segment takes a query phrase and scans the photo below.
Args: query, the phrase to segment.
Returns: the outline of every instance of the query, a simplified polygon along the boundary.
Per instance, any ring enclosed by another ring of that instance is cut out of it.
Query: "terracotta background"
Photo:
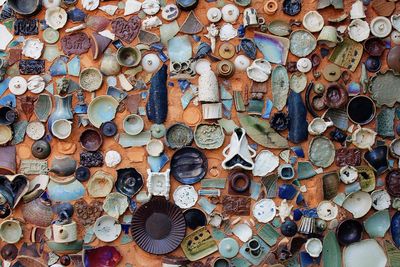
[[[104,138],[104,143],[101,149],[104,155],[107,150],[115,150],[121,153],[123,160],[116,168],[134,167],[146,178],[147,161],[145,147],[124,149],[112,138]],[[134,242],[122,246],[119,239],[109,244],[117,247],[123,257],[122,261],[119,266],[123,266],[127,263],[137,266],[145,266],[149,267],[161,265],[161,257],[149,254],[140,249]],[[165,124],[166,128],[174,123],[183,121],[183,110],[180,102],[182,94],[176,80],[169,80],[174,82],[175,87],[168,87],[169,93],[168,99],[169,105],[167,122]],[[304,14],[309,11],[316,9],[317,1],[303,1],[303,7],[301,13],[294,17],[287,16],[281,11],[282,1],[279,1],[279,11],[274,15],[266,15],[263,11],[263,1],[253,0],[251,6],[256,8],[259,16],[263,16],[268,23],[275,19],[279,19],[287,21],[294,19],[301,21]],[[306,201],[310,207],[315,207],[322,198],[321,174],[310,179],[300,181],[307,186],[307,191],[304,195]],[[222,169],[220,163],[223,159],[222,150],[229,142],[231,136],[226,136],[224,144],[219,150],[204,151],[209,160],[209,170],[213,167],[218,169],[219,173],[216,177],[227,178],[228,172]],[[251,82],[244,73],[237,72],[230,80],[232,84],[232,90],[246,91],[251,86]],[[79,135],[84,130],[83,126],[78,128],[77,117],[75,115],[72,135],[65,141],[77,144],[77,150],[73,157],[79,161],[79,154],[82,150],[79,144]],[[216,6],[217,2],[208,3],[201,0],[195,12],[204,25],[209,25],[205,15],[208,8]],[[81,69],[91,66],[99,66],[100,60],[93,61],[91,52],[81,56]],[[337,11],[331,7],[320,11],[325,19],[340,16],[343,11]],[[17,146],[17,151],[20,156],[22,151],[29,149],[33,142],[27,136],[23,143]],[[119,133],[123,133],[122,124],[123,118],[129,113],[125,111],[117,114],[116,121]],[[53,150],[49,162],[56,156],[62,155],[57,145],[59,140],[53,139],[51,145]],[[92,174],[101,169],[116,176],[116,169],[104,167],[91,169]],[[24,225],[24,240],[28,241],[32,225]],[[360,65],[355,73],[351,73],[352,80],[359,82],[360,78]],[[101,90],[96,92],[96,96],[105,94],[107,85],[105,79]],[[175,179],[171,177],[172,186],[170,193],[171,198],[174,190],[179,184]],[[183,11],[178,18],[179,25],[183,23],[188,13]],[[367,22],[377,15],[368,7],[367,16]],[[309,138],[307,142],[301,144],[306,154],[306,158],[298,161],[307,160]],[[348,13],[353,1],[344,0],[345,4],[345,11]],[[270,79],[267,83],[268,91],[266,98],[272,99]],[[235,107],[233,105],[232,118],[236,124],[240,125],[236,115]],[[100,10],[87,13],[94,15],[100,15],[110,17]],[[22,219],[19,206],[12,217]],[[145,130],[149,130],[151,123],[144,116]],[[66,28],[76,25],[70,22],[59,32],[62,36]],[[327,58],[325,57],[317,71],[321,71],[327,62]],[[101,246],[107,244],[96,240],[90,246]],[[246,37],[253,37],[253,29],[247,29]],[[86,104],[95,95],[86,94]],[[181,249],[177,249],[172,255],[183,255]],[[298,60],[293,55],[289,55],[288,62]],[[116,1],[101,2],[101,5],[119,3]],[[242,22],[242,14],[234,27],[237,28]],[[327,86],[328,82],[321,77],[317,80]],[[171,159],[173,151],[167,148],[166,152]],[[339,169],[333,165],[324,172]],[[310,71],[308,77],[309,81],[315,80]],[[123,15],[123,10],[118,10],[116,17]],[[140,106],[145,106],[147,100],[141,100]],[[202,34],[197,34],[202,37],[202,41],[209,42]],[[209,171],[206,178],[215,178]],[[280,150],[270,149],[278,156]],[[38,16],[44,19],[44,9]],[[238,44],[239,39],[235,38],[231,43]],[[278,206],[281,199],[275,198],[275,202]],[[139,94],[139,91],[132,91],[128,94]],[[91,199],[87,194],[85,198],[89,203]],[[197,85],[197,78],[190,81]],[[46,61],[46,69],[52,64]],[[374,128],[373,122],[366,127]],[[313,118],[308,113],[308,122]],[[287,137],[287,130],[281,134]],[[257,58],[263,57],[259,51]],[[341,209],[341,217],[346,216]],[[350,21],[346,20],[343,24],[347,25]],[[218,40],[217,49],[222,42]],[[153,30],[159,35],[159,29]],[[131,45],[137,44],[137,38]],[[77,100],[75,93],[74,100],[74,105]],[[169,168],[169,162],[163,169]],[[259,176],[253,180],[260,181]],[[339,144],[335,143],[336,148],[339,148]],[[61,51],[61,45],[59,41],[58,45]],[[248,143],[254,143],[250,138]],[[319,53],[319,46],[315,52]],[[260,145],[258,151],[263,150]],[[222,209],[219,204],[217,210]],[[195,106],[192,102],[189,107]],[[31,121],[36,119],[33,115]],[[92,30],[84,30],[88,33]],[[219,253],[215,253],[211,256],[215,256]],[[214,55],[219,56],[217,51]],[[200,185],[196,184],[197,190]],[[159,11],[158,16],[162,18]],[[175,2],[168,0],[168,3]],[[397,4],[397,11],[400,9]],[[223,21],[217,24],[222,25]],[[224,1],[229,3],[234,1]],[[244,8],[240,8],[242,13]],[[116,49],[110,45],[114,51]],[[77,77],[72,78],[77,81]],[[206,33],[205,27],[203,33]],[[276,112],[275,108],[272,113]],[[384,57],[386,58],[386,51]]]

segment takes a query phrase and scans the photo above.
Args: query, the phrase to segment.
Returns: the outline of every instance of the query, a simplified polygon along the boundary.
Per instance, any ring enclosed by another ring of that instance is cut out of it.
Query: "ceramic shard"
[[[157,35],[151,32],[146,31],[142,30],[140,30],[138,37],[140,43],[141,43],[145,44],[150,45],[154,43],[160,42],[160,37]]]
[[[79,56],[74,56],[67,64],[68,70],[68,74],[73,76],[78,77],[80,73],[80,60]]]
[[[160,124],[166,121],[168,110],[168,102],[167,79],[167,66],[163,65],[159,71],[152,77],[150,81],[151,85],[149,92],[149,98],[148,102],[146,106],[147,116],[149,120],[155,123]]]
[[[287,95],[289,90],[289,79],[287,71],[285,67],[281,65],[279,65],[273,70],[272,75],[272,89],[273,101],[274,107],[275,107],[280,111],[285,107],[287,99]]]
[[[287,59],[290,42],[289,39],[281,37],[271,35],[259,32],[255,32],[254,37],[254,41],[259,50],[261,51],[265,59],[270,62],[273,63],[285,65]]]
[[[301,97],[301,94],[292,91],[289,95],[288,100],[288,115],[290,119],[289,124],[289,130],[288,139],[294,143],[299,143],[303,141],[307,140],[308,134],[308,123],[306,119],[307,113],[306,108]]]
[[[180,32],[188,34],[194,34],[198,33],[202,31],[204,26],[196,16],[194,12],[195,11],[190,11],[190,12],[183,24],[181,25]]]
[[[238,114],[239,119],[240,123],[247,133],[249,137],[259,144],[267,148],[287,148],[288,144],[287,140],[270,127],[270,125],[268,122],[258,118],[247,115],[242,114]],[[307,127],[306,130],[307,132]]]

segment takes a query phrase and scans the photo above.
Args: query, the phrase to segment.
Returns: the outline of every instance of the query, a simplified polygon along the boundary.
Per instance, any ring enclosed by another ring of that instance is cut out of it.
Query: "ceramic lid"
[[[211,22],[215,23],[221,20],[222,16],[221,10],[215,7],[212,7],[208,9],[207,14],[207,19]]]
[[[236,256],[238,254],[239,250],[239,245],[237,241],[235,239],[231,238],[228,237],[221,240],[218,247],[219,247],[219,253],[220,253],[222,257],[228,258],[232,258]]]
[[[226,42],[224,42],[219,48],[219,55],[224,59],[228,59],[232,58],[235,54],[236,53],[235,46],[233,44]]]
[[[328,81],[333,82],[338,81],[340,78],[342,73],[340,67],[334,64],[327,64],[322,70],[322,74],[324,78]]]
[[[221,10],[222,15],[222,19],[226,22],[231,23],[235,22],[238,18],[240,14],[240,12],[238,8],[233,4],[225,4]]]
[[[17,96],[20,95],[24,94],[27,90],[28,86],[27,82],[25,78],[21,76],[14,76],[9,82],[9,88],[10,92]]]
[[[297,68],[300,72],[305,73],[309,72],[312,68],[312,63],[310,59],[306,58],[300,58],[297,62]]]
[[[47,8],[45,15],[46,24],[48,25],[55,30],[63,28],[67,21],[67,17],[68,17],[66,12],[63,8],[59,7],[53,7],[48,9]]]
[[[392,25],[389,19],[385,17],[381,16],[377,17],[376,17],[371,21],[370,25],[371,29],[371,33],[375,36],[380,38],[384,38],[388,36],[391,33],[392,29]]]
[[[350,194],[346,198],[342,205],[344,209],[345,209],[353,214],[354,218],[360,218],[367,214],[370,209],[372,205],[372,199],[370,194],[362,191],[358,191]]]
[[[377,210],[384,210],[389,208],[391,204],[391,198],[387,191],[383,189],[378,189],[380,190],[376,190],[371,193],[372,203],[372,207]]]

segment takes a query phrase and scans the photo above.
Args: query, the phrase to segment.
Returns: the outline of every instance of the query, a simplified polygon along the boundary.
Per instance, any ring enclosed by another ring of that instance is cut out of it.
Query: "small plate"
[[[118,222],[114,217],[108,215],[104,215],[96,220],[94,227],[94,232],[97,238],[104,242],[111,242],[117,239],[119,236],[121,232],[121,226]]]

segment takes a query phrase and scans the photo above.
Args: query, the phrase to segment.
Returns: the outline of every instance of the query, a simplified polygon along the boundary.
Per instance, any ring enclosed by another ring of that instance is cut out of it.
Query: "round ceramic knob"
[[[268,0],[265,4],[263,8],[265,13],[269,15],[275,14],[278,9],[278,4],[276,0]]]
[[[50,27],[47,27],[43,32],[43,38],[45,42],[49,44],[53,44],[57,42],[59,39],[59,32],[56,30]]]
[[[235,48],[235,46],[233,44],[226,42],[219,47],[219,55],[224,59],[228,59],[232,58],[235,54],[236,53]]]
[[[143,68],[146,72],[153,73],[158,70],[158,69],[160,65],[160,61],[159,57],[155,54],[153,54],[152,53],[144,56],[141,63]]]
[[[245,71],[250,65],[250,59],[243,55],[239,55],[235,58],[234,62],[235,68],[236,69],[240,71]]]
[[[306,58],[300,58],[297,62],[297,69],[301,72],[305,73],[309,72],[312,68],[312,63],[310,59]]]
[[[213,8],[208,9],[207,14],[207,18],[210,22],[215,23],[221,20],[222,16],[221,10],[215,7],[211,7]]]
[[[384,38],[388,36],[391,33],[392,29],[392,25],[389,19],[385,17],[381,16],[377,17],[375,17],[371,22],[370,26],[371,30],[371,33],[375,36],[380,38]]]
[[[18,76],[15,77],[13,77],[9,82],[9,91],[15,95],[20,95],[24,94],[27,90],[28,86],[27,82],[24,77]]]

